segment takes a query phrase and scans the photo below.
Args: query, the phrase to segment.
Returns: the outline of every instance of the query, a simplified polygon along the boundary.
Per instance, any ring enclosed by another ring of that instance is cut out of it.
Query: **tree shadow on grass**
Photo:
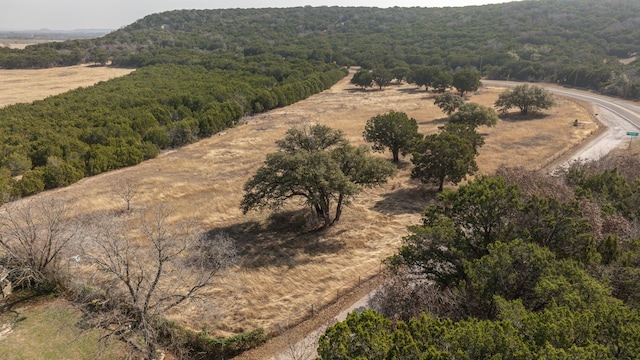
[[[499,115],[500,120],[507,122],[519,122],[526,121],[541,120],[549,117],[550,114],[539,112],[533,112],[523,115],[518,112],[510,112],[512,113],[503,114]]]
[[[7,313],[14,313],[17,317],[20,313],[13,309],[17,307],[23,306],[30,303],[35,303],[39,300],[44,298],[49,293],[45,292],[32,290],[26,290],[16,289],[16,291],[0,302],[0,315],[3,315]],[[25,319],[21,318],[16,318],[15,322],[19,322]]]
[[[344,90],[351,93],[366,93],[372,91],[371,89],[353,88],[349,87],[351,88],[345,88]]]
[[[310,225],[308,220],[310,216],[316,217],[307,209],[284,211],[274,213],[264,222],[249,221],[209,230],[210,237],[221,232],[228,234],[235,242],[241,259],[240,266],[247,268],[257,268],[273,266],[290,268],[309,263],[314,256],[331,253],[336,253],[342,250],[345,245],[343,241],[329,240],[324,240],[326,236],[325,230],[320,229],[316,226]]]
[[[437,198],[438,193],[435,187],[425,187],[421,185],[414,186],[416,187],[403,188],[384,194],[383,199],[377,202],[373,207],[374,210],[386,215],[418,214],[422,214],[426,206]]]
[[[396,90],[402,93],[409,94],[418,94],[420,93],[425,94],[429,94],[428,92],[421,88],[404,88]]]
[[[410,154],[405,155],[407,156],[402,156],[402,154],[400,154],[400,159],[399,161],[395,163],[390,160],[391,163],[395,166],[398,171],[410,170],[413,165],[410,159]]]
[[[432,124],[439,125],[444,125],[449,121],[448,117],[445,116],[445,117],[434,119],[430,119],[418,121],[416,122],[420,125]]]

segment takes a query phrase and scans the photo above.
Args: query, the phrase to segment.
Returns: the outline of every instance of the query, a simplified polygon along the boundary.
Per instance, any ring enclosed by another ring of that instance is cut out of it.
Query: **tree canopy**
[[[414,84],[419,87],[424,86],[426,91],[428,91],[434,80],[442,70],[437,66],[423,66],[415,69],[410,73],[409,78],[409,82]]]
[[[389,177],[395,174],[395,168],[387,161],[370,155],[365,147],[353,147],[345,139],[341,132],[322,125],[315,125],[308,128],[291,128],[283,139],[277,142],[279,151],[267,155],[264,165],[259,168],[256,173],[244,186],[245,193],[240,207],[245,214],[252,209],[269,208],[276,209],[280,207],[288,200],[300,196],[322,221],[324,228],[340,220],[343,204],[367,187],[371,187],[385,183]]]
[[[372,77],[373,83],[377,85],[378,86],[381,91],[383,89],[382,88],[390,85],[393,78],[393,74],[389,70],[385,69],[377,69],[372,72]]]
[[[353,84],[357,86],[362,88],[364,91],[367,87],[371,87],[374,81],[372,73],[368,70],[364,69],[360,69],[360,70],[356,72],[350,81]]]
[[[460,96],[464,96],[464,93],[469,92],[475,91],[479,88],[480,84],[480,73],[474,70],[466,68],[458,71],[453,74],[452,82],[452,86],[456,88],[459,92]]]
[[[434,104],[440,108],[446,115],[450,115],[455,112],[458,108],[464,104],[464,99],[456,94],[449,93],[445,93],[435,97]]]
[[[510,244],[498,243],[489,247],[490,253],[478,261],[468,264],[468,269],[473,275],[482,277],[481,286],[475,294],[481,297],[496,288],[505,289],[512,285],[522,289],[526,285],[534,286],[535,300],[546,304],[534,311],[518,299],[512,300],[494,293],[490,300],[497,309],[496,319],[492,320],[471,317],[456,321],[425,313],[408,321],[391,321],[371,310],[350,313],[346,320],[328,328],[320,339],[318,353],[321,359],[515,359],[547,358],[562,359],[632,359],[640,348],[639,314],[608,295],[607,290],[574,265],[553,259],[553,254],[535,245],[527,245],[516,239]]]
[[[155,157],[160,150],[183,146],[233,126],[245,114],[258,113],[295,102],[327,88],[345,75],[344,71],[328,65],[312,66],[308,63],[290,64],[270,56],[260,56],[235,63],[236,70],[221,70],[192,65],[161,65],[144,67],[124,77],[101,83],[89,88],[75,90],[30,104],[17,104],[0,109],[0,143],[3,149],[0,153],[0,168],[6,167],[13,176],[23,176],[8,181],[8,188],[2,192],[16,196],[28,196],[43,190],[66,186],[84,177],[137,164],[146,159]],[[279,81],[272,75],[278,71],[284,77]],[[262,63],[260,71],[256,71],[258,62]]]
[[[448,131],[441,131],[440,133],[428,135],[416,143],[413,151],[412,162],[414,166],[411,173],[411,177],[419,180],[423,183],[432,183],[438,187],[438,191],[442,191],[445,181],[457,184],[467,176],[474,173],[478,169],[475,160],[476,151],[472,143],[468,140]]]
[[[449,122],[456,124],[460,124],[468,126],[474,129],[480,126],[486,126],[490,127],[496,125],[498,120],[498,117],[494,109],[475,103],[471,102],[469,103],[465,103],[459,106],[456,112],[455,112],[449,116]]]
[[[451,72],[447,71],[441,71],[436,74],[432,81],[431,85],[436,93],[444,93],[447,89],[452,87],[453,81],[453,76]]]
[[[541,87],[534,85],[525,84],[516,86],[513,90],[506,90],[500,94],[498,99],[495,103],[495,106],[501,114],[506,114],[511,108],[515,107],[519,108],[522,115],[526,115],[530,112],[551,108],[554,104],[553,95]]]
[[[403,156],[411,151],[412,146],[414,142],[422,136],[418,132],[418,126],[416,120],[408,117],[407,113],[392,111],[391,112],[374,116],[367,121],[363,135],[366,141],[373,143],[373,150],[383,152],[386,147],[392,152],[394,162],[398,162],[400,152]]]

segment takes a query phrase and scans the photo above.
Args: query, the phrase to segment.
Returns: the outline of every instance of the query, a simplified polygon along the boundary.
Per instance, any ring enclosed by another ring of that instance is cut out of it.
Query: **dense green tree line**
[[[326,89],[346,74],[334,66],[295,60],[287,62],[280,57],[262,55],[237,61],[233,70],[209,69],[200,65],[159,65],[142,68],[125,77],[101,83],[93,87],[76,90],[29,104],[17,104],[0,110],[0,167],[5,187],[3,191],[15,196],[31,195],[43,190],[68,185],[84,177],[135,164],[156,156],[160,150],[190,143],[234,125],[243,116],[290,104]],[[279,80],[274,77],[275,73],[281,74]]]
[[[321,359],[500,359],[634,359],[640,349],[640,315],[609,295],[607,290],[575,266],[553,260],[552,255],[532,245],[524,256],[528,256],[533,252],[542,257],[534,259],[545,263],[547,269],[559,265],[558,278],[551,275],[542,279],[536,290],[540,293],[540,299],[549,302],[544,310],[530,311],[518,300],[508,300],[496,295],[493,300],[500,309],[496,320],[485,320],[470,318],[456,322],[426,314],[408,321],[391,321],[371,310],[350,313],[346,320],[329,328],[321,338],[318,350]],[[506,247],[522,245],[518,240]],[[507,250],[497,247],[495,252]]]
[[[636,158],[624,157],[608,157],[601,162],[573,165],[562,178],[551,178],[521,169],[501,168],[496,176],[481,176],[457,189],[442,192],[437,202],[426,208],[422,224],[411,228],[398,253],[389,260],[395,275],[383,288],[375,307],[384,315],[370,311],[350,314],[347,320],[329,328],[321,339],[319,353],[322,359],[374,358],[379,359],[634,359],[640,351],[639,261],[637,200],[640,195]]]

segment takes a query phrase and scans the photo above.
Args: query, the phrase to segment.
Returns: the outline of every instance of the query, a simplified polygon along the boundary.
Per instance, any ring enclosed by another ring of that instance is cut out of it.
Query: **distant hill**
[[[161,63],[196,63],[206,56],[248,56],[267,53],[344,65],[359,65],[365,68],[435,65],[453,70],[465,67],[477,68],[488,78],[556,82],[595,89],[609,88],[621,78],[630,79],[628,96],[640,95],[637,84],[638,61],[623,68],[620,60],[630,62],[640,49],[640,2],[625,0],[542,0],[457,8],[413,8],[317,7],[203,10],[182,10],[153,14],[97,39],[39,46],[24,52],[35,57],[39,49],[50,54],[52,48],[61,55],[59,61],[29,62],[34,66],[55,66],[95,61],[96,52],[103,53],[116,66],[139,67]],[[0,67],[24,66],[11,61],[20,53],[0,54]],[[68,56],[69,51],[77,53],[75,57]]]
[[[64,30],[52,30],[48,29],[30,30],[20,30],[0,29],[0,39],[14,39],[18,40],[22,39],[29,40],[54,40],[58,41],[62,40],[91,39],[101,37],[113,31],[112,29],[86,29]]]

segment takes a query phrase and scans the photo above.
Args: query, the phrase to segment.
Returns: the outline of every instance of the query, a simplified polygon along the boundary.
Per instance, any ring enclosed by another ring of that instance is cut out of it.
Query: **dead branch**
[[[61,258],[61,254],[69,247],[70,243],[78,238],[82,228],[82,223],[71,217],[67,207],[61,203],[51,200],[29,200],[7,204],[0,212],[0,264],[9,272],[5,280],[11,281],[14,287],[34,286],[48,280],[53,283],[57,274],[56,266]]]
[[[100,286],[105,289],[109,289],[103,296],[111,301],[108,311],[101,311],[95,320],[101,326],[112,330],[110,335],[119,335],[129,331],[137,333],[143,340],[146,347],[145,353],[148,358],[154,356],[158,342],[158,321],[167,311],[188,301],[197,299],[201,290],[212,284],[215,277],[222,271],[234,263],[235,253],[233,242],[227,237],[208,239],[192,223],[169,224],[171,209],[166,206],[159,206],[152,209],[139,220],[139,224],[132,227],[115,226],[109,217],[98,222],[94,234],[85,245],[85,254],[98,273],[95,277],[101,282]],[[203,244],[216,247],[216,251],[202,252]]]

